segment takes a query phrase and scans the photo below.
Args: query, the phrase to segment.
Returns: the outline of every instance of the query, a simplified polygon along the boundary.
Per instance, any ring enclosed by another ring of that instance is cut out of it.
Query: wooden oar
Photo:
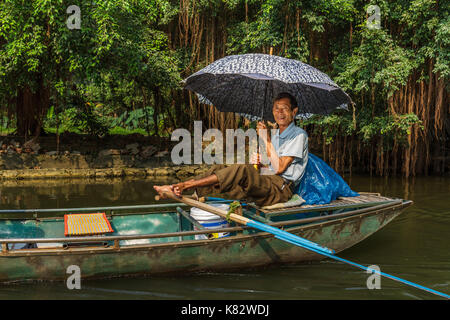
[[[204,197],[200,197],[198,200],[198,201],[203,202],[204,202],[208,199]],[[161,200],[161,198],[158,194],[157,196],[156,194],[155,199],[157,201]],[[196,200],[191,196],[184,196],[184,197],[193,199]],[[224,199],[217,198],[217,199],[224,200]]]
[[[230,213],[230,214],[226,211],[210,205],[184,196],[178,198],[173,192],[164,192],[164,197],[166,197],[186,204],[212,213],[221,216],[222,218],[229,219],[240,224],[252,227],[273,234],[281,239],[282,238],[289,239],[306,247],[314,248],[316,250],[325,252],[329,254],[334,254],[334,250],[321,246],[315,243],[295,235],[274,227],[255,221],[234,213]]]
[[[445,298],[450,300],[450,295],[437,291],[403,279],[385,273],[353,262],[334,255],[334,250],[321,246],[315,243],[280,229],[255,221],[233,213],[228,214],[226,211],[204,203],[183,196],[179,197],[171,192],[165,192],[163,196],[212,213],[244,225],[273,234],[274,234],[276,238],[281,240],[317,253],[333,259],[359,268],[369,272],[378,274],[385,277],[428,292]]]

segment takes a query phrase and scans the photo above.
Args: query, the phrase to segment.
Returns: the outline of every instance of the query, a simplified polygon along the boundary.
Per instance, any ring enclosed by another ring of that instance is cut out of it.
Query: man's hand
[[[181,197],[182,195],[183,190],[187,189],[186,188],[186,183],[184,182],[182,182],[171,186],[173,191],[176,196]]]
[[[266,146],[268,142],[271,142],[270,136],[269,136],[267,127],[266,126],[263,122],[259,121],[257,125],[257,133],[266,144]]]
[[[266,125],[262,122],[258,122],[257,126],[257,130],[258,134],[262,139],[265,142],[267,155],[272,166],[275,171],[275,174],[280,174],[284,172],[287,168],[293,161],[295,157],[288,156],[278,157],[278,156],[271,142],[270,136],[268,135],[268,131]]]

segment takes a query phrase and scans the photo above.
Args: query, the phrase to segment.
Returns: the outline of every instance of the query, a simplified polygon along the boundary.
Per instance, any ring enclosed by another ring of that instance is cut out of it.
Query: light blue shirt
[[[305,130],[298,127],[292,122],[280,135],[278,128],[272,138],[272,143],[279,157],[288,156],[294,157],[294,160],[280,176],[290,181],[294,181],[294,185],[297,185],[300,181],[304,174],[308,160],[308,136]],[[270,168],[275,171],[271,165]]]

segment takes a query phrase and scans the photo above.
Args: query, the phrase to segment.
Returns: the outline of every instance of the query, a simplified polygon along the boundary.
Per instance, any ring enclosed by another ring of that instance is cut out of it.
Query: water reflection
[[[23,209],[46,208],[64,208],[98,206],[129,205],[155,203],[154,197],[156,194],[152,187],[156,183],[164,183],[177,182],[164,179],[123,178],[125,179],[74,179],[40,180],[4,181],[0,190],[1,209]]]
[[[179,182],[175,179],[137,178],[112,178],[110,179],[65,179],[43,180],[3,180],[0,189],[0,206],[4,209],[46,208],[81,207],[91,206],[140,204],[153,203],[155,194],[153,184],[162,184]],[[433,203],[433,207],[438,206],[442,209],[449,209],[447,198],[450,193],[450,178],[440,177],[423,177],[406,179],[402,178],[384,178],[356,175],[343,177],[355,191],[377,192],[383,195],[413,200],[420,196],[421,201],[418,205]],[[440,194],[444,197],[439,200]]]

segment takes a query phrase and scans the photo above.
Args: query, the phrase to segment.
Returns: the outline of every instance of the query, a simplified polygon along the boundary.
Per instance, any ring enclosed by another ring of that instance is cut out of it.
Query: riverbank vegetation
[[[200,104],[195,95],[182,89],[182,79],[225,55],[247,53],[269,53],[303,61],[325,72],[350,95],[355,103],[349,110],[324,117],[316,116],[300,123],[309,132],[311,149],[341,173],[357,166],[372,174],[385,175],[401,174],[407,176],[421,174],[442,173],[448,169],[450,145],[449,93],[450,61],[450,11],[448,2],[436,0],[395,0],[391,1],[317,0],[288,1],[284,0],[131,0],[67,1],[35,0],[31,1],[5,0],[0,3],[0,124],[2,133],[14,133],[26,140],[47,133],[73,132],[98,136],[114,133],[139,133],[150,136],[168,137],[175,128],[192,128],[194,120],[202,120],[205,128],[213,127],[221,129],[243,127],[249,124],[235,114],[219,113],[213,107]],[[72,3],[80,7],[81,29],[70,29],[67,23],[72,14],[66,10]],[[367,21],[376,18],[368,5],[378,5],[380,16],[380,29],[368,28]]]

